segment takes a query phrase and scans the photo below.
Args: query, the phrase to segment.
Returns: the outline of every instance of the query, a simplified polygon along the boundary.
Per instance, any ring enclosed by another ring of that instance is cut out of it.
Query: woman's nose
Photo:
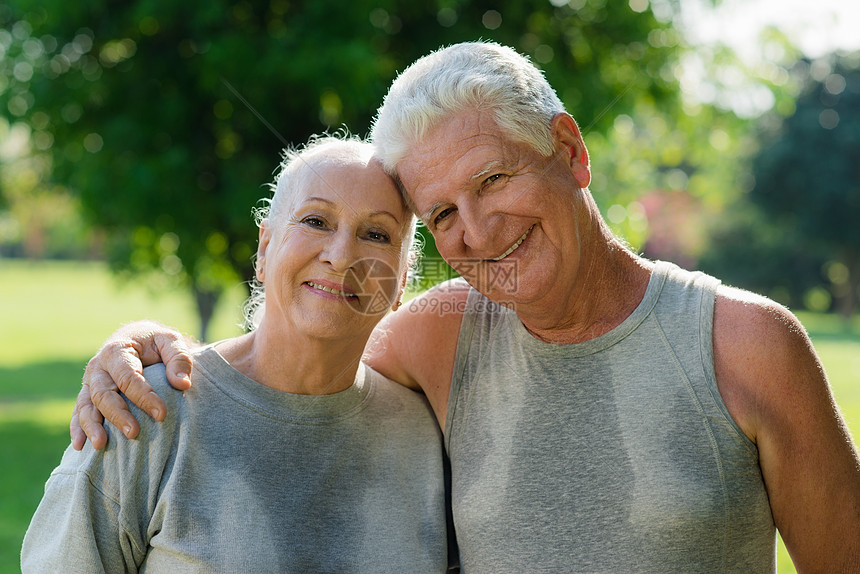
[[[321,253],[321,259],[332,267],[336,271],[344,271],[353,266],[356,260],[356,246],[352,234],[343,230],[338,230],[330,236],[330,240]]]

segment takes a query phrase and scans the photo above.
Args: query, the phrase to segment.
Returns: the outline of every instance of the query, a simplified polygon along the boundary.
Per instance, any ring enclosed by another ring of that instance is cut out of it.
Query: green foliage
[[[119,323],[146,317],[167,321],[186,332],[195,326],[194,306],[184,293],[155,294],[139,283],[119,285],[103,263],[60,261],[34,262],[0,259],[0,315],[4,318],[0,331],[0,460],[4,461],[0,481],[0,574],[19,572],[19,551],[26,527],[42,495],[44,482],[69,442],[68,422],[86,361]],[[234,285],[225,296],[227,303],[216,313],[211,331],[216,338],[239,335],[240,305],[244,293]]]
[[[0,256],[12,256],[64,258],[91,258],[96,250],[98,235],[86,225],[81,216],[79,198],[61,186],[47,184],[41,179],[49,170],[48,158],[43,155],[31,155],[28,150],[31,132],[28,126],[18,122],[13,129],[4,118],[0,117],[0,188],[5,193],[0,193]]]
[[[710,247],[702,254],[699,263],[701,269],[720,278],[727,284],[744,288],[767,296],[792,308],[808,308],[806,298],[808,294],[822,283],[820,270],[827,260],[824,255],[813,249],[788,228],[773,221],[770,216],[748,201],[739,201],[726,209],[718,218],[711,222],[708,228]],[[826,305],[818,310],[827,310],[830,305]]]
[[[568,108],[591,134],[609,131],[617,114],[635,114],[639,106],[670,113],[677,89],[674,71],[681,45],[671,25],[675,0],[652,3],[653,10],[634,11],[626,0],[551,2],[544,0],[512,0],[492,4],[475,0],[359,0],[354,2],[261,0],[233,3],[222,0],[159,0],[71,2],[56,0],[12,0],[0,9],[0,108],[12,121],[31,125],[35,151],[49,156],[51,179],[78,193],[87,220],[107,232],[107,252],[114,269],[129,274],[160,273],[164,287],[188,286],[195,292],[203,319],[225,285],[250,276],[256,233],[249,216],[251,207],[265,194],[260,185],[270,180],[282,146],[304,142],[312,134],[346,124],[356,133],[366,133],[376,109],[395,74],[418,57],[442,45],[465,40],[492,39],[522,50],[543,68]]]
[[[46,400],[30,404],[14,413],[5,408],[0,408],[0,458],[5,461],[3,474],[0,483],[4,493],[0,498],[0,574],[20,573],[19,556],[24,533],[43,493],[43,485],[51,470],[57,465],[62,451],[68,443],[68,425],[61,422],[69,416],[71,404],[68,400],[61,403]],[[5,406],[0,398],[0,407]]]
[[[769,221],[794,234],[794,241],[823,261],[819,264],[842,313],[849,317],[854,311],[860,291],[860,193],[860,104],[860,52],[851,56],[835,55],[812,62],[800,61],[792,72],[803,81],[803,90],[797,100],[795,112],[783,120],[764,124],[761,151],[754,160],[755,185],[750,194],[751,199],[766,211]]]
[[[592,158],[593,181],[591,188],[597,202],[615,232],[628,240],[634,248],[643,248],[649,256],[653,247],[654,234],[666,227],[669,234],[678,234],[673,240],[678,245],[670,251],[677,253],[694,265],[705,247],[701,220],[724,209],[741,195],[749,176],[746,170],[738,168],[744,165],[743,157],[751,146],[748,123],[731,112],[705,105],[688,105],[681,101],[667,103],[661,108],[644,101],[638,101],[633,111],[615,115],[612,126],[605,134],[593,133],[585,136]],[[659,203],[696,203],[695,209],[674,213],[663,208],[654,210],[655,199]],[[696,233],[684,233],[683,227],[697,227]],[[665,257],[670,254],[658,249],[653,255]],[[689,218],[681,223],[670,219],[681,217]]]

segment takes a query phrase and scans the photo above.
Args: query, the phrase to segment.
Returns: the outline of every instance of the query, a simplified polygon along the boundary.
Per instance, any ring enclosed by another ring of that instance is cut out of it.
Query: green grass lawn
[[[156,319],[193,334],[197,332],[197,322],[191,298],[184,292],[154,294],[142,284],[118,285],[101,263],[62,262],[34,263],[0,259],[0,459],[3,471],[0,475],[0,574],[19,572],[19,549],[27,524],[41,497],[44,482],[68,443],[68,421],[85,363],[119,324],[142,318]],[[822,357],[837,398],[855,437],[860,436],[860,323],[850,329],[835,317],[800,313]],[[210,331],[212,341],[237,334],[243,290],[237,287],[220,305]],[[779,573],[795,572],[784,548],[779,549]]]
[[[3,471],[0,475],[0,574],[19,572],[19,550],[29,519],[41,498],[44,483],[69,441],[68,422],[86,362],[116,327],[123,323],[143,318],[151,318],[170,324],[190,334],[199,332],[192,298],[184,291],[155,294],[144,284],[119,285],[102,264],[86,262],[33,262],[0,260],[0,459]],[[244,293],[238,286],[220,304],[210,329],[210,340],[238,335]]]

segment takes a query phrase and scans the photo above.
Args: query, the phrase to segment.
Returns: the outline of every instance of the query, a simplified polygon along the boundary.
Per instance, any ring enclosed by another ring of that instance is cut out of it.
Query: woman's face
[[[368,337],[373,328],[399,297],[405,270],[402,260],[404,243],[413,239],[404,235],[410,227],[411,218],[393,182],[375,161],[365,164],[359,160],[311,158],[294,176],[299,178],[282,212],[261,225],[258,259],[266,292],[264,323],[315,338],[336,339]]]

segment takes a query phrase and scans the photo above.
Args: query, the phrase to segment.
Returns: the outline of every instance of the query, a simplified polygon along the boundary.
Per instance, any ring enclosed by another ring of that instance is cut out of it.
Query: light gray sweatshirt
[[[355,384],[343,392],[322,396],[285,394],[251,381],[234,369],[210,346],[196,354],[193,387],[184,393],[173,390],[166,381],[163,364],[150,367],[143,373],[169,407],[166,421],[158,424],[131,404],[132,412],[142,424],[139,439],[127,440],[108,424],[109,444],[103,451],[95,451],[89,443],[79,452],[69,448],[46,484],[45,493],[26,534],[22,551],[23,572],[151,572],[406,573],[446,572],[447,562],[446,527],[441,436],[426,399],[361,365]]]

